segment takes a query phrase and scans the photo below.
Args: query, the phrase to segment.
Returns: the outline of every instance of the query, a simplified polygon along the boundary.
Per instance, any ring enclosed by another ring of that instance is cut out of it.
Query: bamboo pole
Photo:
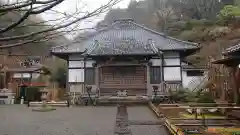
[[[181,106],[177,107],[161,107],[159,108],[166,109],[240,109],[240,107],[239,106],[235,107],[237,106],[229,107],[196,107],[184,106]]]
[[[174,121],[186,120],[191,121],[202,120],[202,118],[195,119],[193,118],[168,118],[169,120]],[[225,120],[236,120],[236,118],[207,118],[207,120],[214,120],[218,121]]]
[[[188,124],[173,124],[176,126],[237,126],[238,124],[229,123],[227,124],[205,124],[207,125],[202,124],[190,123]]]
[[[217,106],[222,105],[236,105],[236,103],[188,103],[184,104],[159,104],[159,106],[194,106],[209,105],[219,105]]]

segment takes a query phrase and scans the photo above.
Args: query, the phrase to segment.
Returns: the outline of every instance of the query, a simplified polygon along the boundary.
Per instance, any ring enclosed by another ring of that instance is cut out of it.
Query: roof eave
[[[69,55],[74,54],[80,54],[81,55],[87,52],[87,49],[84,50],[86,51],[78,52],[57,52],[51,51],[50,54],[58,57],[62,59],[67,60]]]
[[[229,66],[236,65],[240,64],[240,62],[238,62],[240,59],[240,57],[229,57],[225,58],[219,59],[211,62],[214,64],[223,64]]]
[[[102,57],[107,56],[155,56],[159,54],[157,53],[143,53],[145,54],[142,53],[140,54],[98,54],[96,55],[90,54],[86,56],[91,57],[95,57],[104,56]]]

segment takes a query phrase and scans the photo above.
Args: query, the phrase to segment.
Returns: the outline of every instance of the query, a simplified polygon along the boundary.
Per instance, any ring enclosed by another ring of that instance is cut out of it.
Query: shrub
[[[187,89],[182,89],[178,91],[175,91],[171,93],[170,94],[172,98],[172,100],[180,102],[188,102],[205,103],[215,103],[215,102],[210,92],[203,92],[199,90],[200,91],[191,91]],[[214,105],[215,107],[215,104]]]
[[[170,94],[172,98],[172,100],[180,102],[195,102],[195,93],[187,89],[179,89],[181,90],[171,92]]]
[[[213,103],[213,105],[204,105],[207,106],[216,106],[214,99],[212,96],[210,92],[202,92],[199,96],[198,100],[196,101],[199,103]]]
[[[190,30],[196,27],[198,27],[201,26],[199,27],[206,26],[211,26],[215,24],[216,23],[209,20],[203,19],[199,20],[193,19],[191,20],[186,23],[186,27],[185,28],[186,30]]]
[[[189,30],[183,31],[179,36],[179,38],[185,40],[193,42],[202,41],[207,35],[206,31],[205,31],[203,27],[203,29],[199,28],[200,29],[195,28],[191,30]]]
[[[219,22],[217,23],[224,25],[226,25],[227,24],[235,18],[240,16],[240,7],[231,5],[226,5],[228,6],[224,6],[224,7],[220,12],[218,16],[219,20]]]
[[[215,38],[218,37],[223,36],[231,32],[231,29],[227,27],[217,27],[213,28],[213,29],[209,31],[208,35],[211,37]]]
[[[65,67],[60,67],[54,72],[53,73],[50,79],[51,82],[58,82],[60,88],[65,88],[66,86],[67,75],[67,71]]]

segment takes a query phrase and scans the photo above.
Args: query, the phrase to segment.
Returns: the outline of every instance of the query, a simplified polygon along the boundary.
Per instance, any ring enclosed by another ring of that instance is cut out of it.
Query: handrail
[[[168,90],[173,88],[170,86],[176,85],[176,88],[174,89],[180,89],[181,85],[181,82],[177,81],[164,81],[160,83],[160,89],[158,89],[162,92],[166,92],[166,93],[170,91]]]

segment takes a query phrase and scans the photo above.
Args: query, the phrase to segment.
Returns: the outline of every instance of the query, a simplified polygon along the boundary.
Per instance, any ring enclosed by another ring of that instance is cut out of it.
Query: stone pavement
[[[0,106],[0,134],[3,135],[114,135],[114,130],[116,115],[116,107],[79,107],[63,108],[59,108],[55,111],[49,112],[32,112],[31,109],[25,106],[17,105],[11,106]],[[133,135],[167,135],[164,129],[159,126],[153,125],[148,126],[144,125],[138,125],[134,126],[130,126],[132,131]],[[155,120],[155,118],[151,111],[146,107],[128,107],[129,120]]]
[[[129,120],[146,121],[152,120],[152,121],[156,120],[156,118],[151,110],[147,107],[136,106],[136,107],[127,107],[128,115]],[[168,133],[166,131],[165,127],[164,127],[160,125],[132,125],[131,127],[130,125],[131,132],[132,130],[133,135],[168,135]]]

